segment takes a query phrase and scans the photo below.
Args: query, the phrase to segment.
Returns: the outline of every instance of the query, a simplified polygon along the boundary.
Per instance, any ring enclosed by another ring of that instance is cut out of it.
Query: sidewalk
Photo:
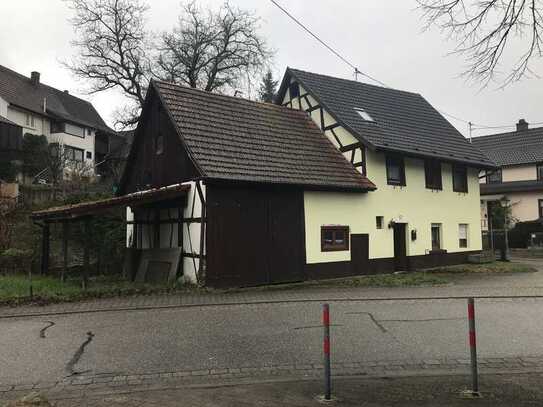
[[[398,288],[381,288],[331,287],[327,288],[307,287],[299,287],[284,289],[278,286],[267,289],[259,288],[242,290],[233,292],[185,293],[170,295],[161,295],[139,296],[92,300],[74,303],[66,303],[41,306],[0,307],[0,318],[48,315],[71,313],[117,311],[141,309],[233,305],[305,301],[309,302],[359,301],[430,298],[483,297],[543,296],[543,260],[526,260],[521,260],[541,270],[536,273],[493,275],[463,275],[455,276],[455,283],[443,286],[404,287]]]
[[[416,406],[440,406],[455,407],[475,404],[490,407],[531,406],[540,405],[539,400],[543,400],[543,378],[541,374],[524,374],[508,375],[483,375],[480,379],[482,398],[477,400],[463,398],[462,392],[469,389],[470,377],[462,375],[384,378],[366,378],[354,377],[333,379],[332,385],[333,405],[382,407],[387,406],[407,407]],[[197,384],[150,388],[142,387],[129,389],[121,387],[113,390],[58,394],[50,396],[49,401],[57,407],[111,407],[132,406],[193,407],[214,406],[218,407],[269,406],[315,406],[323,403],[319,399],[323,391],[322,380],[276,380],[255,382],[224,382],[205,385]]]

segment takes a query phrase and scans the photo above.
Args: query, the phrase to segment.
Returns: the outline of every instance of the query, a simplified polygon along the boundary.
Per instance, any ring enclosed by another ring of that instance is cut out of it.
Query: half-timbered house
[[[481,168],[494,168],[495,164],[471,144],[435,109],[419,94],[372,85],[288,68],[284,77],[277,99],[278,104],[307,113],[330,141],[359,172],[370,179],[376,186],[376,190],[365,195],[305,192],[304,197],[306,268],[310,275],[343,275],[351,273],[402,270],[466,262],[469,254],[481,250],[480,201],[478,174]],[[320,234],[329,233],[326,225],[340,225],[353,236],[367,236],[362,252],[358,246],[331,251],[325,249]],[[352,266],[361,262],[360,255],[366,263],[362,269]]]

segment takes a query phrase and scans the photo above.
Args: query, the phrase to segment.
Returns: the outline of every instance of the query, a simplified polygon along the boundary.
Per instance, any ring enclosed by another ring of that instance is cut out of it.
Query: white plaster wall
[[[29,112],[16,108],[12,106],[8,106],[7,111],[7,118],[10,120],[23,127],[23,135],[27,133],[31,134],[40,135],[44,135],[48,136],[50,133],[50,121],[46,117],[39,115],[35,113]],[[28,126],[26,124],[26,117],[27,113],[32,115],[34,118],[34,127]]]
[[[183,253],[200,254],[200,246],[201,224],[195,222],[193,223],[184,223],[182,228],[183,238]],[[192,186],[187,195],[187,204],[183,211],[183,218],[197,218],[201,217],[202,211],[202,205],[197,190],[195,182],[188,182],[183,184]],[[161,237],[160,248],[178,247],[178,224],[162,224],[160,232]],[[197,274],[199,267],[200,259],[194,258],[182,257],[183,271],[186,281],[193,283],[197,283]],[[141,241],[139,236],[135,247],[146,249],[152,247],[153,236],[153,227],[150,225],[139,225],[138,230],[141,235]],[[178,213],[176,209],[161,210],[160,217],[163,220],[170,218],[178,218]],[[127,225],[127,236],[126,241],[128,246],[134,237],[134,225]],[[134,220],[134,215],[130,208],[127,208],[127,220]],[[154,220],[154,213],[149,213],[149,220]],[[202,191],[205,198],[205,187],[202,183]],[[183,206],[182,201],[179,206]]]
[[[4,99],[0,97],[0,116],[2,116],[5,118],[7,118],[8,114],[7,112],[8,108],[8,102],[4,100]]]
[[[502,181],[505,182],[519,181],[528,180],[537,180],[537,174],[536,165],[533,164],[529,165],[522,165],[502,168]]]
[[[523,193],[515,193],[507,194],[506,197],[510,200],[512,207],[512,215],[515,220],[520,222],[536,220],[539,218],[538,200],[543,198],[543,192],[525,192]]]

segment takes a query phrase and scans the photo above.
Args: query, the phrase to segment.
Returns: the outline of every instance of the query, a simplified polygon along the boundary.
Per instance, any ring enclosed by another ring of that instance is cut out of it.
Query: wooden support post
[[[88,286],[88,281],[90,266],[90,248],[89,244],[90,226],[90,219],[85,217],[84,222],[84,234],[86,238],[84,242],[83,268],[83,289],[86,290]]]
[[[42,230],[42,243],[41,266],[41,275],[47,275],[49,271],[50,247],[50,227],[49,223],[44,223]]]
[[[156,208],[154,215],[155,216],[154,223],[154,241],[153,248],[160,248],[160,227],[161,229],[160,220],[160,210]]]
[[[61,281],[64,282],[66,277],[66,275],[68,272],[68,248],[69,232],[70,226],[68,222],[67,221],[63,221],[62,226],[62,243],[63,263],[63,267],[61,273]]]

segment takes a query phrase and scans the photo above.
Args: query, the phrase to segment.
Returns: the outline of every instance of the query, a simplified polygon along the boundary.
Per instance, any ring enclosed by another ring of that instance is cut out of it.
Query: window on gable
[[[402,157],[397,155],[387,155],[386,158],[387,184],[392,185],[406,186],[405,172],[405,168],[404,161]]]
[[[160,155],[163,154],[164,150],[164,136],[161,134],[160,134],[156,137],[155,142],[155,151],[156,155]]]
[[[376,229],[383,229],[384,223],[384,217],[382,216],[376,216]]]
[[[468,224],[459,224],[459,247],[462,248],[467,248],[468,246]]]
[[[363,120],[373,122],[374,120],[370,114],[363,109],[359,108],[354,108],[354,109],[360,116]]]
[[[349,250],[349,226],[321,226],[321,252],[332,251],[344,251]]]
[[[434,189],[441,190],[442,188],[442,180],[441,163],[439,160],[435,160],[427,159],[425,162],[425,176],[426,188],[430,189]]]
[[[498,170],[488,171],[487,170],[486,181],[488,183],[501,183],[502,181],[502,170],[500,169],[496,169]]]
[[[453,165],[453,191],[457,192],[468,193],[467,166],[459,165]]]
[[[299,87],[298,83],[294,82],[290,84],[289,89],[290,97],[291,99],[296,98],[299,96]]]

